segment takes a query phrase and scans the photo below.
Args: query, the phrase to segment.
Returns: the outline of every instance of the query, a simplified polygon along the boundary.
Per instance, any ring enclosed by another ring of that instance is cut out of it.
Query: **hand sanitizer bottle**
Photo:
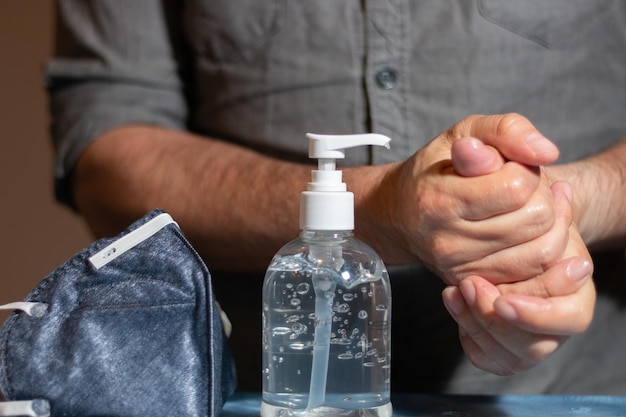
[[[274,257],[266,273],[263,289],[263,399],[261,409],[261,417],[356,416],[390,417],[392,413],[390,398],[390,356],[391,290],[387,271],[382,261],[372,248],[354,238],[354,195],[346,190],[341,171],[335,170],[335,160],[344,158],[346,148],[367,145],[388,146],[390,139],[378,134],[346,135],[341,136],[306,134],[309,141],[309,157],[318,159],[318,170],[312,170],[312,180],[301,196],[300,211],[301,236],[283,247]]]

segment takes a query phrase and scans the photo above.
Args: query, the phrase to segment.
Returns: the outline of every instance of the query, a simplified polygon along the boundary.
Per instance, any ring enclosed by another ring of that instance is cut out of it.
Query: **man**
[[[527,119],[516,115],[464,118],[467,114],[521,112],[557,141],[564,163],[605,148],[626,131],[619,104],[624,102],[624,76],[620,16],[625,16],[622,2],[525,6],[526,2],[330,2],[301,4],[243,1],[215,2],[60,2],[59,52],[48,68],[58,159],[57,173],[59,196],[76,205],[96,235],[112,234],[156,205],[172,213],[212,270],[220,301],[235,323],[232,341],[237,351],[259,345],[247,335],[261,324],[245,307],[260,296],[262,271],[277,248],[297,234],[297,200],[311,170],[305,159],[305,132],[353,133],[370,130],[392,136],[392,151],[365,150],[351,153],[343,176],[356,196],[356,234],[376,249],[390,267],[394,299],[393,389],[498,392],[626,392],[619,372],[580,382],[589,368],[572,363],[582,357],[576,343],[571,342],[531,371],[503,379],[478,372],[461,357],[455,329],[438,299],[445,285],[426,271],[425,265],[451,286],[442,295],[449,311],[459,324],[462,346],[474,365],[495,374],[508,374],[529,368],[555,351],[569,335],[581,332],[589,324],[594,297],[586,251],[571,220],[571,201],[586,244],[620,239],[624,234],[620,216],[608,209],[621,197],[618,189],[599,195],[580,173],[590,164],[601,178],[620,164],[604,164],[614,153],[544,170],[530,168],[554,162],[557,152]],[[242,389],[253,385],[256,361],[236,352],[239,368],[254,371],[250,380],[242,377]],[[600,297],[600,310],[618,321],[624,315],[617,303]],[[573,22],[581,33],[568,37]],[[565,369],[573,376],[560,382]]]

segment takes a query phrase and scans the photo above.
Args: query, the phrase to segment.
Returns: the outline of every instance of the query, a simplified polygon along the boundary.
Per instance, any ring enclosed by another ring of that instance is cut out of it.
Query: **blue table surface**
[[[602,417],[626,417],[626,397],[616,396],[572,396],[538,395],[473,396],[460,395],[399,394],[392,395],[393,417],[550,417],[575,417],[579,416]],[[260,413],[260,406],[261,396],[257,393],[237,393],[227,401],[220,417],[258,417]]]

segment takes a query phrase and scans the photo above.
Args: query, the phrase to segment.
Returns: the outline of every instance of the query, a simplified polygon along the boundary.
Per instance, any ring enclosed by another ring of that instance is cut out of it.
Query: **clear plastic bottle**
[[[390,356],[391,290],[387,271],[382,261],[372,248],[353,237],[353,195],[331,181],[320,187],[317,181],[320,177],[314,173],[307,192],[303,193],[301,208],[301,226],[303,230],[300,237],[284,246],[274,257],[266,273],[263,292],[263,400],[261,411],[262,417],[311,416],[391,416],[390,389]],[[370,135],[353,135],[357,144],[337,144],[342,147],[359,146],[364,141],[372,145]],[[316,203],[323,200],[322,206],[337,204],[334,220],[327,216],[334,210],[326,211]],[[329,198],[320,194],[348,194],[350,198]],[[331,168],[334,172],[334,165],[325,161],[319,167]],[[352,213],[339,220],[341,213]]]

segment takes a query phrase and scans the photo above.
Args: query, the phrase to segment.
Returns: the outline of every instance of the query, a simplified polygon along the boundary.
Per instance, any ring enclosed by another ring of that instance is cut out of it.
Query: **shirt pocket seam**
[[[559,23],[545,33],[538,33],[536,29],[524,24],[530,21],[533,16],[528,14],[528,20],[515,15],[510,11],[505,9],[507,3],[492,2],[488,0],[477,0],[477,7],[479,15],[488,22],[492,23],[514,34],[529,40],[547,49],[552,49],[565,46],[579,37],[590,27],[598,24],[605,17],[615,4],[615,0],[595,0],[582,10],[573,15],[566,16],[562,15],[552,20]],[[577,17],[584,18],[584,24],[573,29]],[[526,8],[533,8],[530,4]],[[569,0],[562,0],[569,3]]]
[[[206,16],[198,15],[189,16],[192,42],[201,56],[216,62],[226,63],[238,61],[245,55],[255,52],[270,39],[280,32],[284,24],[286,12],[285,0],[272,0],[273,7],[268,7],[268,17],[262,34],[242,33],[238,34],[230,28],[227,21],[223,21],[217,17],[210,18]],[[228,35],[227,42],[219,37],[222,35]],[[219,21],[219,27],[214,26],[215,21]],[[239,3],[235,1],[231,7]],[[242,9],[241,13],[246,12]],[[214,28],[209,30],[206,28]]]

